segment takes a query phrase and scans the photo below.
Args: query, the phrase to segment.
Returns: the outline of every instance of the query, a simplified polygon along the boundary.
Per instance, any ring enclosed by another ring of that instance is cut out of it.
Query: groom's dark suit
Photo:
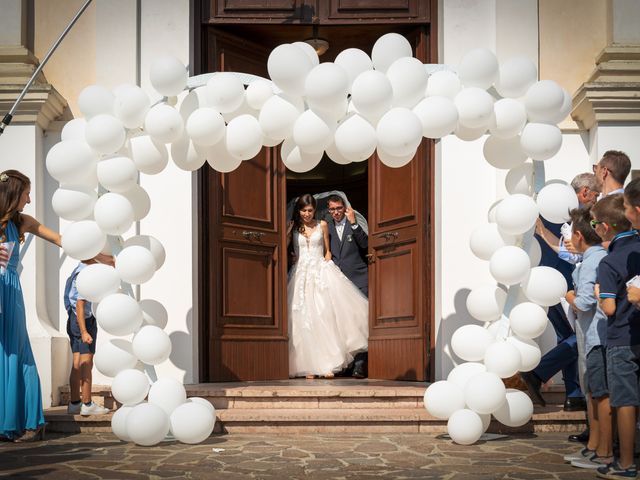
[[[362,292],[366,296],[368,296],[368,268],[366,260],[366,256],[368,247],[368,236],[360,226],[353,227],[345,216],[345,224],[343,234],[341,240],[338,234],[335,221],[332,218],[328,220],[330,239],[330,245],[333,262],[337,265],[347,278],[353,282]]]

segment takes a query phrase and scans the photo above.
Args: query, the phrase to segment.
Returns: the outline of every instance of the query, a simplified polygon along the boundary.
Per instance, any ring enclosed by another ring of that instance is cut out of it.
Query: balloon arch
[[[119,245],[115,240],[148,214],[152,202],[137,180],[140,172],[149,175],[159,174],[171,159],[181,170],[194,171],[206,163],[219,172],[230,172],[259,153],[261,147],[281,145],[282,160],[289,169],[298,172],[314,169],[325,153],[337,164],[365,161],[375,152],[388,167],[400,167],[412,160],[423,137],[436,139],[453,134],[468,142],[489,133],[482,153],[494,168],[507,170],[506,187],[509,195],[491,208],[488,221],[473,232],[469,242],[474,255],[489,262],[494,284],[472,290],[466,302],[470,314],[481,323],[462,326],[451,337],[451,348],[463,362],[453,369],[446,380],[435,382],[425,392],[425,406],[434,417],[448,420],[447,429],[456,443],[474,444],[488,427],[491,415],[506,426],[521,426],[530,420],[534,407],[526,393],[506,388],[502,379],[535,368],[542,354],[534,338],[542,334],[547,324],[545,307],[556,304],[568,289],[563,276],[551,268],[538,266],[541,249],[532,234],[539,214],[554,222],[566,221],[568,209],[578,205],[571,186],[555,183],[544,186],[543,162],[559,152],[563,137],[556,124],[569,114],[572,97],[552,80],[537,81],[537,67],[526,57],[515,57],[499,65],[495,55],[485,48],[469,51],[456,70],[429,71],[413,54],[407,39],[393,32],[378,39],[370,56],[360,49],[344,49],[333,62],[320,63],[315,50],[305,43],[283,44],[271,51],[267,66],[272,81],[244,74],[218,73],[194,78],[204,85],[188,87],[187,69],[175,57],[158,58],[149,69],[152,87],[165,98],[154,106],[142,88],[125,84],[112,91],[97,85],[85,87],[77,100],[84,118],[73,119],[63,127],[61,141],[50,149],[45,163],[49,172],[60,184],[51,201],[57,215],[72,222],[62,234],[64,253],[75,259],[90,258],[104,250],[116,252],[116,266],[90,265],[78,275],[78,291],[91,302],[101,328],[119,338],[102,345],[94,359],[98,371],[113,378],[112,395],[123,405],[113,416],[112,429],[119,438],[142,445],[155,445],[170,432],[180,441],[196,444],[210,435],[215,424],[215,410],[205,399],[187,399],[183,384],[165,377],[152,382],[137,366],[158,364],[169,358],[172,344],[165,330],[168,312],[155,300],[136,301],[127,285],[146,283],[165,260],[163,244],[151,236],[135,235]]]

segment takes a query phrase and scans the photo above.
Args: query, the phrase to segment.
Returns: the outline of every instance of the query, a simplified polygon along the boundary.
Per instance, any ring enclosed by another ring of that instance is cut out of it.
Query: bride
[[[328,222],[315,220],[316,202],[312,195],[305,194],[298,198],[293,210],[293,220],[288,227],[287,237],[288,243],[292,241],[296,262],[290,272],[288,283],[289,355],[289,376],[312,378],[317,375],[331,378],[350,363],[356,353],[367,350],[368,332],[368,300],[331,260]]]

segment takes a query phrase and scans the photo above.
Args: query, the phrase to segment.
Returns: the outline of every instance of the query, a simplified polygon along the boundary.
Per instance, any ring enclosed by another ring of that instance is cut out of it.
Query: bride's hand
[[[332,258],[332,256],[330,252],[327,252],[324,257],[325,261],[329,262]]]

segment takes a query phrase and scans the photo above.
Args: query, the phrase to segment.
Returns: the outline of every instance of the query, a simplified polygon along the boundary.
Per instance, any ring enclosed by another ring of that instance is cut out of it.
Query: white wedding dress
[[[293,232],[294,248],[297,260],[290,272],[288,283],[289,353],[289,373],[291,377],[311,375],[324,375],[340,371],[350,363],[356,353],[367,350],[368,334],[368,300],[332,261],[325,261],[322,229],[319,224],[308,238],[297,232]]]

